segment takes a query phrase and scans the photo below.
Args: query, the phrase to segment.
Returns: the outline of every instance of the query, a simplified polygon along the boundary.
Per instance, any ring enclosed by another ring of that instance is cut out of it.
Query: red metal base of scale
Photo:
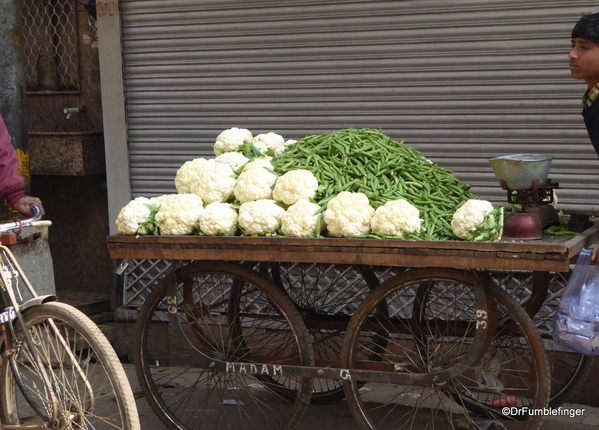
[[[508,191],[508,202],[514,205],[519,205],[521,209],[508,215],[505,219],[503,237],[513,239],[540,239],[542,236],[542,230],[548,227],[559,223],[559,216],[557,211],[552,205],[554,196],[553,191],[559,184],[553,184],[549,178],[542,186],[536,181],[533,182],[531,187],[526,189],[510,190],[502,180],[502,188]]]

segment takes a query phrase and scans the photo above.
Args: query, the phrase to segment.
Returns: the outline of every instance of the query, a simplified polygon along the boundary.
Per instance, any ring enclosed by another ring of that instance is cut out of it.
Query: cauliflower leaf
[[[139,226],[136,232],[136,238],[140,235],[159,235],[160,233],[159,229],[156,222],[156,215],[162,206],[158,203],[151,203],[144,205],[151,211],[146,219],[146,220],[139,224]]]
[[[475,230],[471,232],[467,240],[472,241],[480,241],[495,242],[500,240],[503,233],[504,211],[503,206],[496,206],[490,213],[485,216],[483,223],[477,226]]]

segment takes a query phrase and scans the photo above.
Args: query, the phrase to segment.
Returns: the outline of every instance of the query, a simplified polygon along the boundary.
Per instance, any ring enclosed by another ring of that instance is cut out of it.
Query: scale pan
[[[491,159],[489,161],[496,177],[500,184],[503,180],[510,190],[533,188],[533,182],[538,180],[538,185],[544,185],[547,179],[549,170],[553,157],[545,154],[518,154],[504,156]]]

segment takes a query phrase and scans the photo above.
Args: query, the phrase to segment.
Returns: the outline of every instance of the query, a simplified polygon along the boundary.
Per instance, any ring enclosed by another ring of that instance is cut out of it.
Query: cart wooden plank
[[[503,240],[498,242],[435,241],[357,239],[327,238],[247,237],[179,236],[139,236],[113,235],[108,237],[108,247],[111,258],[120,259],[208,260],[299,262],[378,265],[383,266],[428,267],[447,267],[473,269],[491,269],[549,271],[568,271],[572,259],[583,249],[597,242],[599,238],[599,223],[574,238],[559,236],[546,236],[539,240]]]

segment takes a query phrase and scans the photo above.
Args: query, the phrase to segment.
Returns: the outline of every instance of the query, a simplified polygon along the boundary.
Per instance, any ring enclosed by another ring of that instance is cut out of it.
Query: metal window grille
[[[123,305],[130,307],[134,307],[141,306],[151,291],[155,284],[161,280],[165,276],[171,265],[167,260],[127,260],[127,265],[123,275]]]
[[[24,57],[25,77],[28,91],[48,91],[75,92],[79,90],[79,58],[77,0],[23,0],[23,16],[24,20],[22,41]]]
[[[155,285],[165,276],[171,265],[167,260],[151,260],[139,259],[141,260],[130,259],[125,262],[125,268],[122,273],[122,304],[127,307],[135,308],[141,306]],[[343,288],[348,289],[342,294],[356,295],[355,292],[366,287],[356,279],[348,279],[347,283],[343,284]],[[378,277],[382,281],[396,274],[392,268],[375,268]],[[331,266],[330,270],[329,277],[339,278],[339,274],[338,270]],[[292,278],[294,264],[290,263],[290,267],[286,269],[291,273],[287,274]],[[341,292],[332,295],[329,291],[326,297],[337,297]],[[325,284],[328,279],[322,279]],[[341,312],[342,310],[336,309]]]
[[[549,281],[548,291],[542,306],[533,318],[535,324],[541,335],[548,336],[553,333],[553,319],[562,295],[568,281],[568,276],[560,273],[551,273]],[[493,278],[496,284],[505,289],[513,296],[517,298],[519,302],[524,303],[532,297],[532,272],[505,271],[493,273]]]
[[[171,266],[167,260],[127,260],[127,266],[123,274],[123,306],[134,308],[142,305],[156,283],[164,277]],[[327,300],[336,301],[340,297],[365,296],[358,293],[365,289],[365,285],[358,279],[350,279],[345,283],[339,283],[340,271],[332,266],[328,272],[318,274],[323,277],[318,283],[314,283],[308,272],[301,272],[301,281],[290,283],[299,285],[303,283],[314,284],[314,288],[327,290],[324,296]],[[559,273],[552,273],[550,277],[548,293],[544,303],[535,316],[534,321],[540,333],[546,337],[552,334],[553,317],[564,289],[567,284],[567,277]],[[495,283],[506,290],[524,304],[532,296],[532,273],[515,271],[496,271],[491,273]],[[373,267],[381,283],[406,269],[398,268],[383,268]],[[405,311],[411,309],[414,297],[405,296],[404,307],[390,310],[390,314],[408,317]],[[339,309],[327,306],[334,313],[353,313],[355,308],[346,303]],[[290,263],[286,269],[288,279],[293,282],[296,264]],[[330,278],[335,279],[337,291],[331,291],[327,283]],[[300,293],[295,294],[292,290],[288,291],[294,301],[302,299]],[[319,303],[320,307],[327,307],[326,303]],[[208,289],[207,293],[213,294],[213,289]],[[455,303],[455,299],[447,303]],[[439,313],[444,309],[437,309]]]

